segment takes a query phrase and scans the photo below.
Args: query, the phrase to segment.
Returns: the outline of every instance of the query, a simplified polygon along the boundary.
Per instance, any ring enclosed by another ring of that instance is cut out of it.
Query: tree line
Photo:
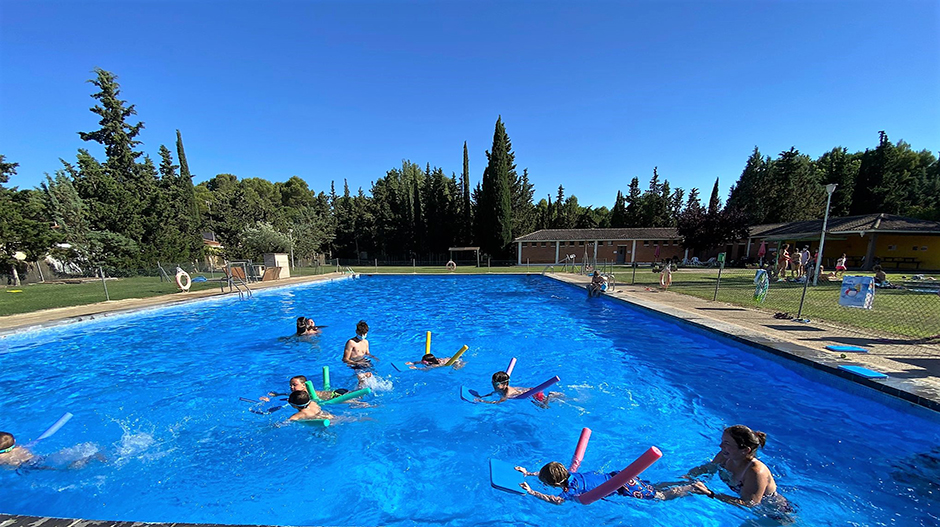
[[[405,161],[371,182],[367,192],[361,186],[352,191],[348,181],[317,191],[296,175],[282,183],[221,173],[195,186],[189,170],[181,133],[176,131],[175,152],[160,144],[157,162],[139,148],[144,122],[131,123],[136,108],[122,99],[115,74],[96,68],[92,112],[99,117],[98,129],[79,133],[80,139],[103,145],[106,158],[101,162],[84,149],[79,149],[73,162],[60,159],[61,166],[35,190],[4,186],[16,172],[17,164],[0,155],[0,255],[12,269],[23,265],[18,253],[31,262],[50,254],[81,267],[103,265],[117,269],[153,268],[157,262],[191,262],[203,256],[202,232],[213,232],[224,247],[225,258],[258,260],[264,252],[293,252],[297,258],[312,259],[323,253],[331,257],[426,261],[446,258],[449,246],[476,246],[495,259],[512,259],[512,239],[537,230],[607,227],[676,227],[690,248],[707,249],[744,236],[749,225],[821,218],[825,204],[827,183],[837,183],[830,210],[834,216],[884,212],[940,220],[940,165],[931,151],[916,151],[903,141],[892,143],[882,131],[877,146],[854,154],[839,146],[814,159],[792,147],[773,158],[755,148],[723,205],[717,177],[707,204],[701,202],[698,188],[675,188],[654,169],[645,189],[637,176],[615,197],[612,208],[583,206],[560,185],[555,193],[536,201],[527,168],[519,172],[505,123],[498,117],[480,182],[471,187],[468,147],[464,142],[462,173],[447,175],[442,167]]]

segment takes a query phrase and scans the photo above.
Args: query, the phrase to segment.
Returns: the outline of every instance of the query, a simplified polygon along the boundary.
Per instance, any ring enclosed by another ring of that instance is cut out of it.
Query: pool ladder
[[[233,290],[237,291],[241,300],[252,297],[252,292],[248,284],[243,279],[229,275],[227,282],[229,287],[230,292]],[[224,285],[223,290],[224,292]]]
[[[350,274],[353,278],[357,278],[359,277],[359,273],[355,272],[351,267],[347,266],[346,266],[342,269],[343,274]]]

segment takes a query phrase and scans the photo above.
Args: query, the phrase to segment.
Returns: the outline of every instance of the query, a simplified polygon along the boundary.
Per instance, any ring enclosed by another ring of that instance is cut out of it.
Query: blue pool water
[[[754,513],[699,496],[664,503],[617,498],[587,506],[551,504],[494,490],[489,485],[487,460],[493,457],[535,470],[547,461],[569,462],[582,426],[594,430],[581,470],[620,470],[651,445],[661,448],[665,457],[643,475],[653,481],[672,480],[715,455],[723,426],[742,423],[768,433],[768,445],[760,455],[775,474],[780,491],[797,505],[799,525],[937,525],[940,502],[940,423],[934,414],[669,320],[609,299],[586,299],[584,291],[540,276],[372,277],[258,292],[249,302],[230,297],[0,337],[0,429],[16,433],[22,442],[37,436],[67,410],[75,418],[35,449],[57,467],[97,451],[107,458],[73,470],[15,472],[0,469],[0,512],[95,519],[299,525],[738,525],[757,518]],[[330,365],[334,387],[353,387],[353,374],[340,363],[343,344],[361,318],[373,327],[368,337],[383,381],[369,408],[331,407],[336,413],[360,419],[323,429],[301,424],[279,425],[289,410],[260,416],[238,399],[286,389],[289,376],[306,373],[319,387],[321,367]],[[497,406],[463,403],[457,396],[461,383],[484,390],[493,371],[504,369],[512,356],[518,357],[513,383],[528,387],[557,374],[567,400],[544,410],[522,400]],[[386,362],[420,358],[426,329],[433,332],[433,352],[444,357],[469,344],[464,369],[397,373]],[[321,337],[308,340],[286,339],[301,314],[328,326]],[[710,486],[728,492],[717,479]]]

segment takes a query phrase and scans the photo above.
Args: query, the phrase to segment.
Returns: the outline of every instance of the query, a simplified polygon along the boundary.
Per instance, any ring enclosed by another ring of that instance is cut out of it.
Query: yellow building
[[[823,254],[823,266],[828,269],[834,269],[836,260],[844,254],[847,258],[847,266],[851,269],[871,270],[874,265],[879,263],[887,270],[940,271],[940,222],[924,220],[882,213],[869,215],[829,218]],[[791,253],[808,245],[813,253],[818,249],[823,220],[808,220],[788,223],[764,230],[761,225],[752,229],[752,235],[748,242],[748,256],[756,257],[761,242],[766,243],[767,259],[783,244],[789,243]]]

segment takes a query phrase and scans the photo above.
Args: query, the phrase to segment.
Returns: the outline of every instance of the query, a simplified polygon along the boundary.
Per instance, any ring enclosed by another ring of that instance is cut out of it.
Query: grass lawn
[[[841,325],[918,338],[933,336],[940,332],[940,298],[937,294],[917,293],[899,289],[877,289],[872,310],[849,308],[838,305],[840,282],[826,282],[808,286],[802,313],[803,317],[824,320]],[[759,304],[753,300],[755,270],[735,269],[726,269],[722,271],[717,301],[774,312],[786,312],[795,317],[799,309],[804,284],[772,281],[767,295],[763,303]],[[717,269],[681,269],[673,274],[673,282],[669,290],[709,300],[714,299]],[[651,272],[649,268],[639,268],[636,273],[636,285],[659,286],[659,274]],[[632,269],[614,270],[618,283],[631,283]],[[899,284],[901,275],[888,276],[889,281]]]
[[[77,284],[51,283],[30,284],[19,287],[8,286],[0,289],[0,316],[26,313],[46,309],[90,304],[106,301],[104,288],[100,280],[93,280]],[[111,300],[119,300],[131,298],[143,298],[176,293],[178,289],[174,282],[161,282],[157,276],[107,279],[107,289]],[[444,266],[412,267],[390,267],[378,266],[378,274],[389,273],[409,274],[415,272],[423,274],[450,274]],[[524,272],[524,268],[508,267],[479,268],[468,266],[461,266],[454,273],[459,274],[484,273],[515,273]],[[322,266],[318,268],[310,267],[292,269],[292,276],[311,276],[335,271],[335,266]],[[191,291],[200,291],[220,287],[219,282],[193,282]],[[376,268],[371,266],[361,266],[353,269],[364,274],[376,274]],[[538,267],[532,266],[532,272],[541,271],[545,266]],[[213,278],[218,278],[222,275],[216,271]],[[204,274],[208,279],[211,275]]]
[[[83,305],[106,301],[104,288],[100,279],[77,284],[51,283],[30,284],[19,287],[6,286],[0,290],[0,316],[24,313],[45,309]],[[106,280],[108,293],[111,300],[119,300],[131,298],[142,298],[176,293],[178,289],[175,282],[161,282],[158,277],[141,276]],[[219,288],[219,282],[194,282],[190,290],[197,291]],[[18,289],[21,293],[12,293]]]

